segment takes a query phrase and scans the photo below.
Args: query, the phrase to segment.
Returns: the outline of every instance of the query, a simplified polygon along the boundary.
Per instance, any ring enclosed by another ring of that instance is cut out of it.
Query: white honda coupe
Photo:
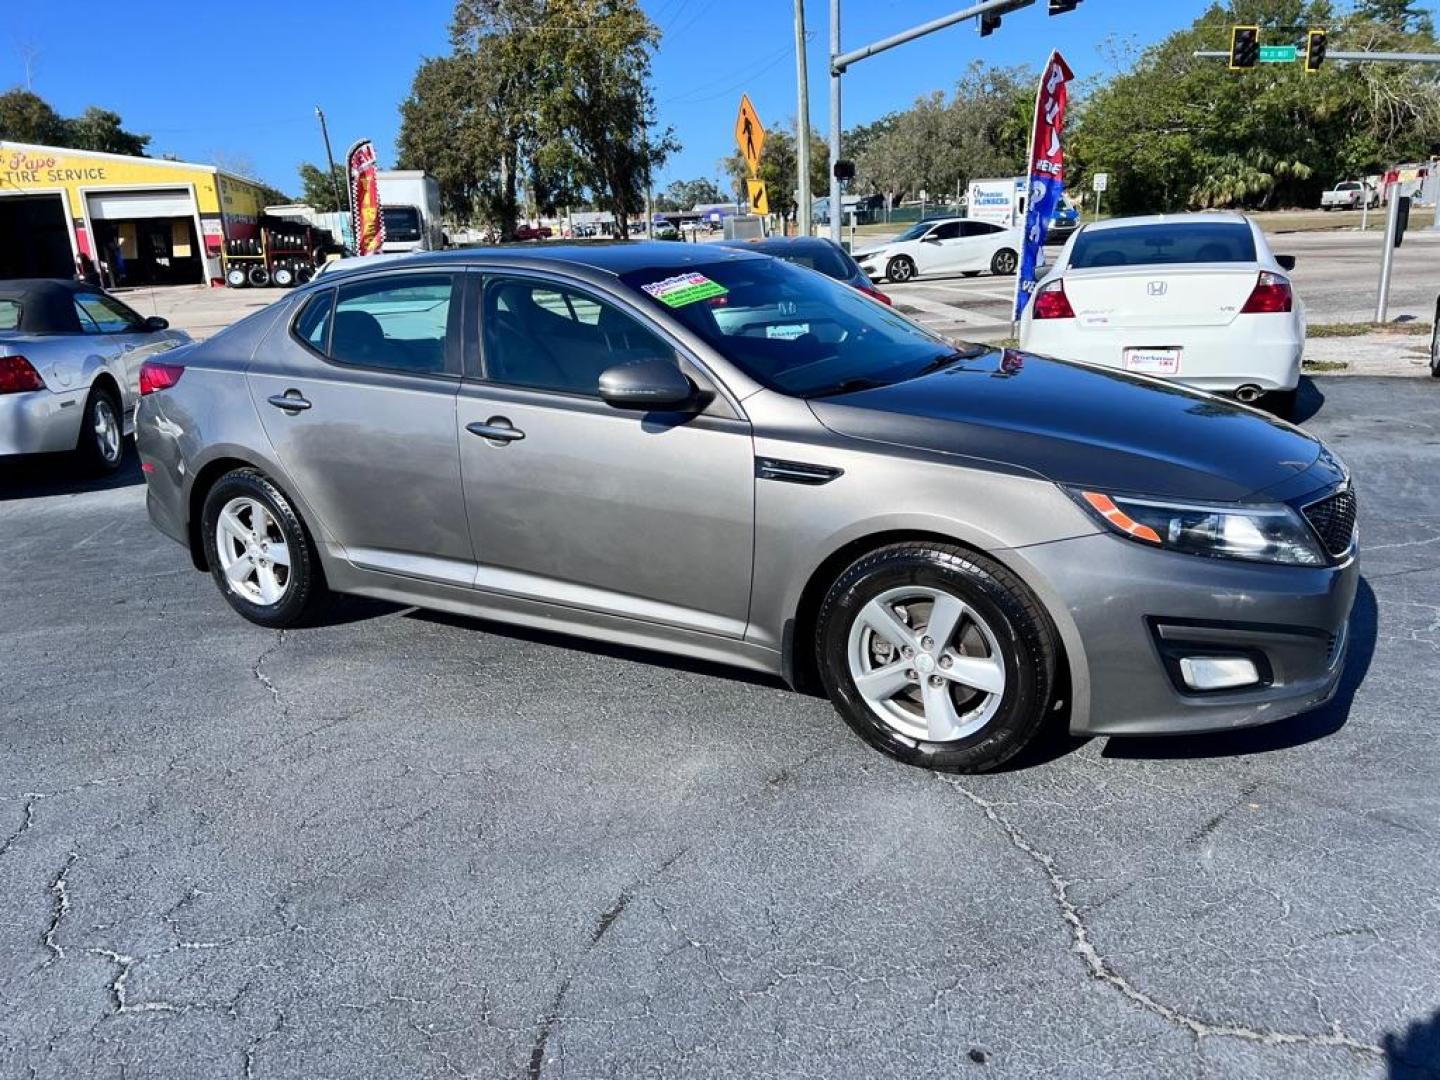
[[[1086,224],[1071,238],[1027,305],[1020,324],[1020,346],[1029,351],[1168,379],[1250,403],[1261,400],[1278,414],[1289,415],[1298,385],[1306,332],[1305,311],[1289,280],[1295,258],[1273,254],[1259,226],[1243,215],[1226,212],[1140,217]]]

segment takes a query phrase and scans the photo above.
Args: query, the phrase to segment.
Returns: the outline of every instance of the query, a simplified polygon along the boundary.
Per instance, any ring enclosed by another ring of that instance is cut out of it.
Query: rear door
[[[256,354],[248,373],[251,396],[276,454],[328,535],[342,545],[349,560],[363,568],[465,586],[473,580],[474,562],[460,480],[455,398],[459,381],[463,273],[418,269],[369,275],[317,291],[273,329]]]

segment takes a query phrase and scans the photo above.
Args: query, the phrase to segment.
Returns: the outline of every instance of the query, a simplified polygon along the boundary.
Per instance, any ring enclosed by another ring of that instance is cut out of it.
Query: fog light
[[[1186,685],[1195,690],[1214,690],[1235,688],[1257,684],[1260,680],[1255,663],[1247,657],[1182,657],[1179,661],[1180,670]]]

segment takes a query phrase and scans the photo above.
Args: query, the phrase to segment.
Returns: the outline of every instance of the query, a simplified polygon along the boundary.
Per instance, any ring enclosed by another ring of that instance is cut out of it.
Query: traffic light
[[[1049,0],[1048,14],[1052,16],[1067,13],[1073,11],[1082,0]]]
[[[1233,26],[1229,60],[1229,69],[1240,70],[1253,68],[1259,60],[1259,30],[1258,26]]]
[[[1313,74],[1318,72],[1325,59],[1327,47],[1328,32],[1324,30],[1310,30],[1307,35],[1307,41],[1305,57],[1305,69],[1307,73]]]
[[[979,25],[979,33],[982,38],[988,36],[998,29],[1001,23],[1001,15],[994,13],[985,13],[980,16]]]

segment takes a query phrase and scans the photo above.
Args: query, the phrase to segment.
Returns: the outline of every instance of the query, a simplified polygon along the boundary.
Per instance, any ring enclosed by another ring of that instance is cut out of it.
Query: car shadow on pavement
[[[649,666],[683,671],[776,689],[791,689],[778,677],[725,664],[586,638],[434,610],[416,608],[406,613],[408,617],[448,626],[555,647],[640,663]]]
[[[1387,1033],[1382,1040],[1386,1066],[1386,1080],[1433,1080],[1440,1075],[1440,1010],[1427,1019],[1413,1022],[1401,1033]]]
[[[143,482],[139,459],[132,445],[127,444],[125,456],[120,466],[115,472],[103,475],[87,472],[84,466],[68,454],[33,455],[0,459],[0,501],[86,493],[134,486]]]
[[[1341,729],[1347,722],[1355,694],[1368,672],[1374,653],[1378,629],[1376,597],[1363,577],[1358,588],[1349,630],[1350,638],[1344,669],[1335,696],[1320,708],[1267,725],[1211,734],[1152,738],[1111,737],[1101,755],[1108,758],[1140,760],[1161,760],[1241,756],[1283,750],[1330,736]]]
[[[1321,410],[1326,398],[1310,376],[1302,376],[1298,385],[1293,412],[1289,418],[1292,423],[1301,424],[1315,416]]]

